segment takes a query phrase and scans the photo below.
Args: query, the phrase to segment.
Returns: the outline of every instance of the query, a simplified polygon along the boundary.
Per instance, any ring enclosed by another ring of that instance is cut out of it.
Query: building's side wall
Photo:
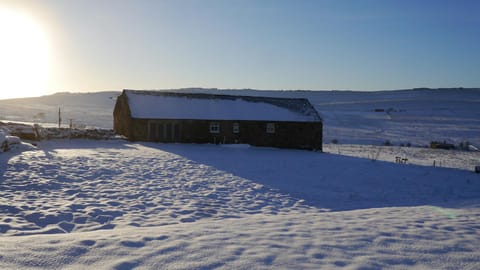
[[[148,125],[149,121],[145,119],[132,119],[132,126],[131,124],[132,129],[131,136],[128,138],[134,141],[151,141],[149,140],[148,131]]]
[[[123,93],[117,97],[116,103],[114,108],[113,117],[114,121],[113,125],[115,133],[126,136],[128,138],[132,139],[132,120],[128,103],[126,95]]]
[[[322,150],[322,122],[278,122],[246,121],[240,123],[241,128],[239,136],[240,140],[246,143],[258,146],[270,146],[284,148],[294,148]],[[267,123],[274,123],[274,133],[267,133]]]
[[[131,139],[145,141],[172,142],[195,143],[244,143],[259,146],[267,146],[285,148],[296,148],[322,150],[322,122],[280,122],[248,121],[186,120],[134,119],[133,124],[134,130]],[[210,130],[210,123],[217,122],[220,128],[218,133],[212,133]],[[267,133],[267,123],[273,123],[274,127],[274,133]],[[234,124],[238,125],[238,133],[234,133]]]

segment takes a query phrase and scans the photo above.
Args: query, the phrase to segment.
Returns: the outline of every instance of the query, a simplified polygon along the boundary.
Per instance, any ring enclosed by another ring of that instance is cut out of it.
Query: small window
[[[210,129],[209,127],[210,133],[220,133],[220,124],[217,122],[210,122]]]
[[[238,134],[240,130],[239,125],[239,123],[233,123],[233,133]]]
[[[266,128],[266,132],[269,133],[275,133],[275,123],[267,123]]]

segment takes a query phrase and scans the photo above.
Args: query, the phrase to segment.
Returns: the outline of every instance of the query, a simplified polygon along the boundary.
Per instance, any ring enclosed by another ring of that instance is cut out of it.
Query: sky
[[[66,91],[76,92],[130,89],[163,89],[193,87],[224,88],[331,90],[382,90],[421,87],[480,87],[480,1],[452,0],[260,0],[90,0],[78,1],[56,0],[0,0],[0,58],[9,60],[0,62],[0,98],[40,95]]]

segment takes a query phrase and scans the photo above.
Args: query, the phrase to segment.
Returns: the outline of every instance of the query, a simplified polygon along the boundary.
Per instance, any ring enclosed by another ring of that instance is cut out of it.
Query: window
[[[210,128],[209,126],[210,133],[220,133],[220,124],[217,122],[210,122]]]
[[[275,133],[275,124],[273,123],[267,123],[266,128],[266,132],[269,133]]]
[[[238,134],[240,130],[239,131],[240,127],[239,129],[239,123],[233,123],[233,133]]]

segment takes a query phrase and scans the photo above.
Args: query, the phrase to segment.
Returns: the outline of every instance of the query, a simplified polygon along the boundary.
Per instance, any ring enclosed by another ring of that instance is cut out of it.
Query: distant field
[[[480,152],[476,151],[445,150],[441,149],[434,149],[419,147],[380,146],[367,145],[331,144],[325,144],[323,150],[328,153],[340,155],[364,158],[374,161],[378,161],[397,162],[396,158],[399,158],[402,164],[413,164],[417,165],[459,169],[473,171],[476,166],[480,166]]]

